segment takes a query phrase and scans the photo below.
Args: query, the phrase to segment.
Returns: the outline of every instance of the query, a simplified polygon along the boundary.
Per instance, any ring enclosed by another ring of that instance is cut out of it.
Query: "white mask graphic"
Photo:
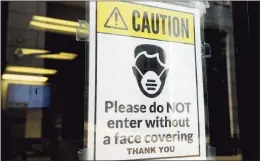
[[[141,80],[141,83],[143,88],[147,93],[151,94],[155,94],[160,88],[162,83],[161,82],[160,78],[161,74],[166,70],[164,69],[159,76],[153,71],[149,71],[144,74]],[[138,70],[139,72],[141,71],[139,70]],[[140,73],[141,75],[143,74],[141,73]]]
[[[154,94],[160,89],[161,83],[161,82],[158,75],[154,72],[153,71],[149,71],[147,72],[146,72],[141,81],[141,83],[143,87],[143,88],[146,92],[150,94]]]

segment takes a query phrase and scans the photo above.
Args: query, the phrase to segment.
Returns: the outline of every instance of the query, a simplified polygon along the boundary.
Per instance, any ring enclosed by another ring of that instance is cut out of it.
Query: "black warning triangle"
[[[120,29],[124,30],[128,30],[127,26],[121,15],[121,13],[119,11],[117,7],[115,7],[107,20],[104,26],[104,27],[109,28]]]

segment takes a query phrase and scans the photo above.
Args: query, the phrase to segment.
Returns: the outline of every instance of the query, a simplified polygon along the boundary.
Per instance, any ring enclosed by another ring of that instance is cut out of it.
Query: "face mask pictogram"
[[[140,89],[144,95],[150,98],[152,98],[156,97],[161,93],[164,86],[167,75],[168,69],[167,70],[165,64],[166,60],[166,56],[165,53],[163,49],[157,46],[144,44],[145,45],[140,45],[135,48],[135,64],[133,67],[133,71]]]

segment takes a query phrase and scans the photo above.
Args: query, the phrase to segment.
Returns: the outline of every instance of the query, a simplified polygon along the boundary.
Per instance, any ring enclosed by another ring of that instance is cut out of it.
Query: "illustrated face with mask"
[[[161,93],[164,86],[168,71],[168,70],[165,65],[166,61],[166,55],[164,51],[161,47],[156,46],[154,45],[144,44],[136,47],[134,52],[135,54],[135,65],[131,68],[133,68],[133,72],[136,78],[139,87],[142,93],[146,96],[150,98],[152,98],[156,97]]]

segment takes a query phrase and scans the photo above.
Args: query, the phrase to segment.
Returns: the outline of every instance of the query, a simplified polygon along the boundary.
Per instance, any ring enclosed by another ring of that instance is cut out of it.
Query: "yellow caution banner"
[[[159,40],[166,41],[185,43],[190,44],[194,44],[194,14],[190,13],[183,12],[155,7],[148,6],[141,4],[137,4],[129,2],[107,2],[101,1],[97,3],[97,32],[111,34],[127,36],[142,38]]]

